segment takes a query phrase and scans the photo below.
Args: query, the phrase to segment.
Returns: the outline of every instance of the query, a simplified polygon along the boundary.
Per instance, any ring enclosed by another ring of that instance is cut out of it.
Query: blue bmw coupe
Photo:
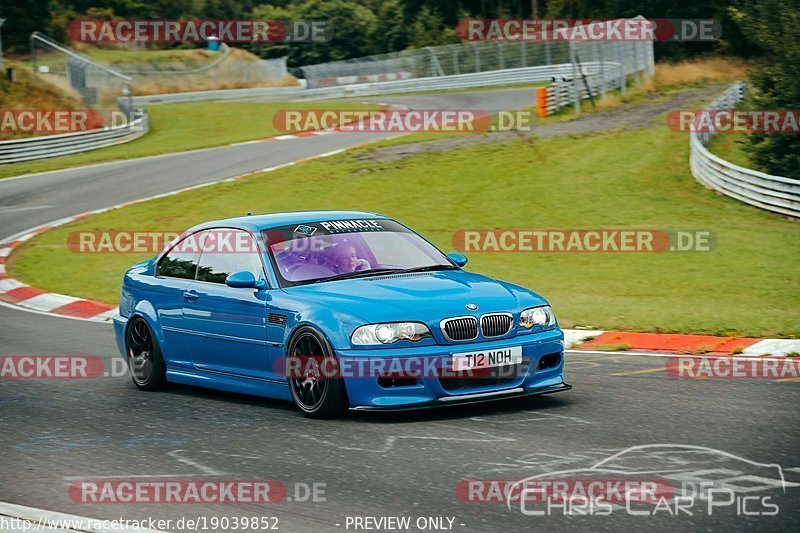
[[[444,254],[423,237],[394,220],[369,212],[319,211],[248,216],[205,223],[188,230],[152,259],[132,266],[123,278],[119,316],[113,317],[118,347],[128,362],[133,381],[140,390],[157,390],[172,382],[293,401],[304,415],[318,418],[336,416],[347,409],[381,411],[427,408],[564,391],[570,388],[563,380],[563,334],[546,300],[520,286],[463,270],[468,258],[459,253]]]

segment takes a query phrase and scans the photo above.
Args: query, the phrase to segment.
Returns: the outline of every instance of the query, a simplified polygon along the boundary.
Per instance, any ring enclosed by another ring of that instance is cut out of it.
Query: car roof
[[[253,232],[256,232],[271,228],[287,225],[335,220],[364,219],[386,219],[386,216],[371,212],[353,211],[340,211],[321,210],[317,211],[303,211],[249,215],[207,222],[193,227],[190,231],[196,231],[201,229],[219,227],[227,227],[238,228]]]

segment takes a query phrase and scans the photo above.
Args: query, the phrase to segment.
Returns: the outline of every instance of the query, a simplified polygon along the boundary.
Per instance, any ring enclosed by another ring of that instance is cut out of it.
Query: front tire
[[[304,415],[311,418],[333,418],[342,415],[346,410],[348,403],[345,385],[341,377],[331,377],[329,374],[338,375],[339,365],[333,350],[325,337],[314,328],[307,326],[303,326],[297,330],[289,344],[287,352],[287,368],[291,369],[287,377],[294,402]]]
[[[126,343],[128,366],[133,382],[138,389],[146,391],[154,391],[163,389],[166,385],[166,367],[154,334],[148,323],[144,318],[137,316],[132,319],[126,331]]]

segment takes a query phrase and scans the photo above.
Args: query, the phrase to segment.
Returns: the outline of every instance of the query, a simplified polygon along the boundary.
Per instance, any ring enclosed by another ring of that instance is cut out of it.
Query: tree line
[[[455,31],[458,21],[465,18],[615,18],[641,15],[652,18],[716,19],[723,28],[722,39],[712,43],[656,43],[656,59],[681,59],[711,52],[750,57],[764,50],[744,30],[732,12],[737,3],[718,0],[60,0],[0,0],[0,16],[8,19],[2,30],[4,47],[12,52],[25,53],[30,32],[38,31],[62,42],[68,41],[67,26],[73,20],[80,18],[111,19],[221,20],[248,19],[326,20],[334,27],[333,40],[323,43],[269,44],[251,44],[244,46],[263,58],[286,56],[291,67],[458,42]],[[759,2],[741,2],[737,9],[756,12]]]
[[[1,31],[5,51],[26,54],[30,32],[40,31],[62,42],[68,41],[67,26],[77,18],[109,19],[217,20],[250,19],[325,20],[333,27],[333,39],[323,43],[251,43],[243,46],[262,58],[286,57],[292,67],[458,42],[455,32],[457,21],[466,18],[625,18],[641,15],[647,18],[714,19],[722,26],[721,38],[712,42],[659,42],[654,45],[657,60],[679,60],[709,54],[724,54],[754,59],[760,67],[751,75],[752,105],[759,109],[800,110],[800,0],[369,0],[0,0],[0,18],[7,19]],[[748,148],[754,161],[768,172],[789,176],[800,176],[800,134],[753,135],[748,136]],[[198,46],[185,44],[155,46]]]

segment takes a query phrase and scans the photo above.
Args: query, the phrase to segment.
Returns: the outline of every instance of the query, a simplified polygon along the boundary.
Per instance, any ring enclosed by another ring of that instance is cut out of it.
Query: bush
[[[800,24],[800,0],[762,0],[758,2],[747,2],[731,9],[732,14],[746,34],[765,51],[764,65],[750,75],[752,91],[751,98],[756,108],[763,110],[800,110],[800,58],[800,33],[796,30]],[[746,149],[757,166],[772,174],[800,179],[800,135],[783,133],[775,134],[756,133],[749,136]]]

